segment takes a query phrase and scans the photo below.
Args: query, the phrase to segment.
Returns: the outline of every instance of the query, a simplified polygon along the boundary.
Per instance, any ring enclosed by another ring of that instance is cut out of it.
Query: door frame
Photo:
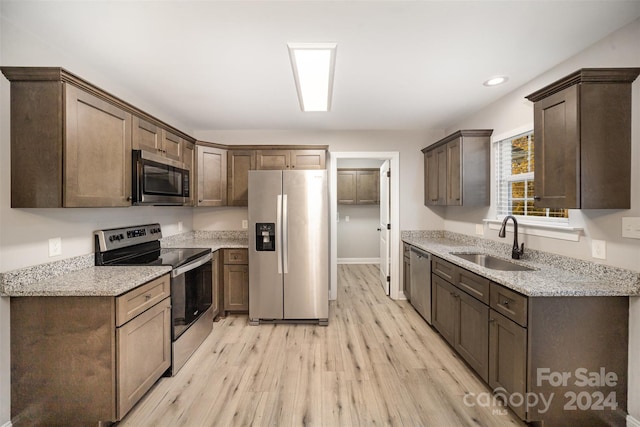
[[[391,225],[390,236],[390,256],[391,260],[390,273],[390,298],[399,300],[400,290],[400,226],[399,221],[400,217],[399,200],[399,152],[330,152],[328,154],[329,186],[330,212],[330,289],[329,296],[331,300],[337,300],[337,219],[337,159],[362,159],[389,160],[391,172],[390,199],[390,221]]]

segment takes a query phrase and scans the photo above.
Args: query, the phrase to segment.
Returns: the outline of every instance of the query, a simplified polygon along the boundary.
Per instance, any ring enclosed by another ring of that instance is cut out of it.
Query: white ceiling
[[[114,80],[195,131],[218,129],[350,129],[440,129],[495,100],[640,16],[640,1],[252,1],[153,1],[17,2],[2,0],[3,32],[8,26],[26,32],[107,73]],[[332,111],[328,113],[303,113],[299,110],[286,42],[338,42]],[[501,74],[509,75],[509,83],[500,87],[488,88],[481,85],[488,77]],[[37,64],[62,67],[66,64]]]

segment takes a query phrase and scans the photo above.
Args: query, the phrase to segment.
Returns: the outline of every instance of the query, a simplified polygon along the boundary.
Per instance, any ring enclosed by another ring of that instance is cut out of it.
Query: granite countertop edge
[[[41,264],[7,272],[0,274],[0,296],[7,297],[46,296],[118,296],[161,276],[168,273],[172,270],[170,266],[110,266],[106,267],[94,266],[94,253],[49,263]],[[246,231],[203,231],[193,231],[161,239],[162,248],[209,248],[213,251],[228,248],[248,248],[248,235]]]
[[[623,274],[613,277],[584,273],[584,261],[576,260],[573,266],[570,258],[560,257],[562,265],[555,265],[536,259],[511,260],[502,250],[476,244],[468,239],[458,239],[448,233],[429,233],[403,232],[402,238],[404,242],[423,250],[508,288],[530,297],[595,296],[640,296],[640,273],[619,269]],[[534,269],[534,271],[504,271],[489,269],[456,256],[451,253],[486,253]],[[598,270],[598,265],[594,264],[594,270]]]

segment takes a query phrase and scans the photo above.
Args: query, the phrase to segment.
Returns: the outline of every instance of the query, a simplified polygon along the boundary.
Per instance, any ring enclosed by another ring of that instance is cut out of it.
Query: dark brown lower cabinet
[[[410,245],[405,243],[403,246],[403,292],[406,298],[409,300],[411,299],[410,290],[411,277],[410,272]]]
[[[249,308],[249,280],[248,249],[224,249],[224,275],[223,279],[224,287],[224,312],[248,312]]]
[[[488,376],[488,328],[489,310],[487,306],[444,280],[437,275],[433,275],[432,282],[432,319],[433,325],[475,371],[482,378],[487,382]]]
[[[454,295],[456,288],[435,274],[432,277],[432,324],[449,344],[454,345],[456,310],[456,300]]]
[[[489,326],[489,377],[488,382],[494,392],[508,396],[514,394],[525,395],[526,385],[527,330],[519,325],[493,310],[490,310]],[[520,418],[525,419],[525,408],[521,406],[511,408]],[[502,394],[498,389],[505,390]]]
[[[494,282],[489,283],[489,294],[487,299],[486,279],[449,262],[433,257],[432,292],[432,325],[480,377],[488,383],[495,397],[492,401],[497,411],[505,411],[507,406],[524,421],[545,427],[625,425],[627,402],[628,340],[629,299],[624,296],[526,296]]]

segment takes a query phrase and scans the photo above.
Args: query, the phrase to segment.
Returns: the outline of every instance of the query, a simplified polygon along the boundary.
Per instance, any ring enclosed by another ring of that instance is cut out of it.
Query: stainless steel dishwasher
[[[410,249],[410,272],[411,276],[410,291],[411,298],[410,302],[422,317],[431,325],[431,254],[420,250],[412,246]]]

